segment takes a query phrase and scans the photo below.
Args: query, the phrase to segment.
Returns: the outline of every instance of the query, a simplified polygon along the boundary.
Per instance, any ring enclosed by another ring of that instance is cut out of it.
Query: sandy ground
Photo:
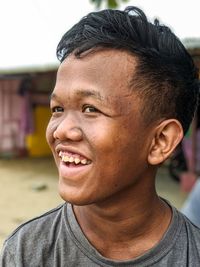
[[[0,246],[7,235],[21,223],[54,207],[63,202],[61,198],[58,196],[57,189],[57,172],[52,159],[19,159],[15,160],[0,160]]]
[[[48,210],[55,207],[64,201],[59,196],[57,192],[57,171],[54,164],[53,159],[49,158],[37,159],[30,159],[20,159],[0,160],[0,247],[1,247],[5,238],[19,225],[25,221],[38,215],[39,215]],[[169,177],[166,168],[162,168],[159,173],[157,180],[157,188],[160,195],[168,199],[178,208],[180,208],[186,196],[183,192],[180,192],[179,185]]]

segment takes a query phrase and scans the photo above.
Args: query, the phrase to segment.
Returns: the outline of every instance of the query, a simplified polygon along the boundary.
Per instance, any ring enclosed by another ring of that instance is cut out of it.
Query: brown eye
[[[101,112],[99,110],[92,106],[84,106],[82,111],[85,113],[92,113]]]
[[[52,110],[52,113],[57,113],[62,112],[65,110],[61,107],[57,106],[55,107],[54,107],[50,110]]]

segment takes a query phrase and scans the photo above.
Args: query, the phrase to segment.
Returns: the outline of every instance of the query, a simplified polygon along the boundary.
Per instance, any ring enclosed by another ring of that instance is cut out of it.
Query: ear
[[[156,127],[148,155],[148,160],[149,164],[154,165],[158,165],[164,162],[170,155],[182,139],[183,137],[183,130],[181,125],[179,121],[175,119],[169,119],[163,121]]]

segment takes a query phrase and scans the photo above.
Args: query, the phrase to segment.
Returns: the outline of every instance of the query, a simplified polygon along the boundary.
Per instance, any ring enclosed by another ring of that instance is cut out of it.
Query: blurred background
[[[72,25],[89,12],[109,7],[123,9],[128,5],[134,5],[140,7],[152,21],[157,17],[163,23],[171,27],[177,36],[182,40],[189,52],[193,57],[196,65],[200,67],[200,21],[198,0],[183,1],[134,0],[15,0],[1,0],[0,19],[1,36],[0,51],[0,248],[7,235],[21,223],[50,209],[62,202],[57,192],[57,172],[45,139],[45,130],[50,116],[49,105],[49,95],[54,87],[57,68],[59,64],[56,57],[56,47],[61,37]],[[159,194],[168,199],[179,209],[193,186],[199,171],[199,149],[198,112],[194,121],[182,144],[160,170],[157,179],[157,187]]]

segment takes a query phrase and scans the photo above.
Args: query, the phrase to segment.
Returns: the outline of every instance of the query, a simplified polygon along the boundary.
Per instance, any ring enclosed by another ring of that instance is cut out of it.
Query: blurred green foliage
[[[106,6],[109,8],[114,8],[112,9],[119,7],[119,5],[122,3],[126,3],[130,1],[128,0],[90,0],[90,2],[91,2],[97,7],[95,8],[100,8],[104,2],[105,4],[106,2]]]

